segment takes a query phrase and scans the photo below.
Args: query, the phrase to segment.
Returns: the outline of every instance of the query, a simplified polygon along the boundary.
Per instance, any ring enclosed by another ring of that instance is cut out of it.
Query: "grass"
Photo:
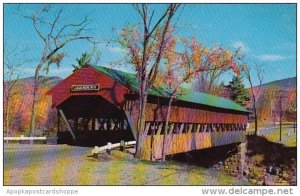
[[[98,159],[87,157],[91,152],[91,148],[78,147],[63,145],[33,145],[7,144],[4,149],[4,185],[239,185],[248,184],[244,181],[241,181],[225,173],[211,169],[199,167],[171,161],[164,163],[145,161],[135,159],[129,154],[114,150],[111,156],[105,154],[101,154]]]
[[[280,143],[288,147],[296,147],[297,143],[296,142],[296,134],[294,134],[294,129],[291,125],[289,126],[283,125],[282,128],[282,141],[280,141],[280,131],[279,124],[276,124],[273,128],[272,125],[265,125],[267,124],[261,121],[258,121],[258,134],[264,137],[270,141],[273,142]],[[254,132],[254,123],[250,123],[247,132]],[[265,129],[270,129],[267,131],[265,131]]]
[[[265,134],[262,135],[267,139],[272,142],[282,143],[284,146],[291,147],[296,147],[297,143],[296,142],[296,136],[290,128],[284,128],[282,129],[281,138],[281,142],[280,139],[280,129],[274,129],[271,133]]]
[[[145,164],[145,163],[141,161],[142,162],[138,162],[135,166],[135,170],[134,168],[132,180],[133,180],[133,185],[142,185],[146,183],[146,178],[145,174],[147,174],[148,170],[147,164]]]

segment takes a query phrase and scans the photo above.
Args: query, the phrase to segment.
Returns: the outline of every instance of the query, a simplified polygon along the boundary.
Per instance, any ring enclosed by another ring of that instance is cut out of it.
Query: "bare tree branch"
[[[258,90],[257,92],[254,92],[254,87],[252,75],[251,70],[249,66],[250,65],[244,64],[242,68],[242,69],[246,78],[248,81],[250,85],[250,87],[252,99],[254,113],[255,123],[255,134],[257,134],[258,124],[258,118],[256,105],[257,99],[257,97],[260,92],[263,81],[262,68],[255,63],[255,73],[259,81]]]
[[[57,22],[59,19],[62,12],[62,9],[60,9],[58,14],[56,16],[53,23],[52,22],[50,33],[48,34],[50,37],[54,37],[52,35],[54,29],[55,29]]]
[[[10,124],[12,120],[10,117],[12,112],[11,100],[16,94],[16,88],[19,81],[19,78],[21,74],[21,70],[22,66],[28,62],[29,62],[29,60],[25,60],[23,59],[27,56],[25,53],[27,50],[20,49],[18,45],[14,46],[12,49],[8,48],[7,43],[5,39],[3,48],[4,54],[4,82],[3,86],[4,98],[4,118],[5,130],[6,134],[10,134]]]
[[[62,54],[58,54],[61,49],[68,44],[74,41],[79,40],[86,40],[90,42],[93,42],[93,37],[88,35],[92,32],[86,31],[90,21],[87,16],[82,20],[77,23],[69,22],[63,24],[64,20],[61,20],[63,13],[63,8],[60,9],[52,16],[48,14],[50,10],[50,6],[44,6],[35,13],[31,15],[23,15],[24,17],[29,19],[33,21],[33,27],[44,44],[41,57],[39,62],[35,70],[35,80],[33,94],[33,99],[31,115],[30,134],[31,135],[33,134],[35,127],[35,106],[38,99],[37,94],[39,78],[39,73],[45,65],[44,70],[48,71],[51,64],[55,63],[58,67],[64,55]],[[49,22],[43,19],[44,14],[48,16],[47,19],[50,17]],[[46,26],[41,24],[47,24]]]

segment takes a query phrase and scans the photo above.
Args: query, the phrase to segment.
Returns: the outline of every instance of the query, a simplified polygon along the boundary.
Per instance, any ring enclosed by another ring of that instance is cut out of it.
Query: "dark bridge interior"
[[[70,126],[76,137],[76,140],[74,141],[71,134],[67,129],[66,125],[61,116],[59,119],[58,143],[62,144],[66,144],[90,147],[93,146],[101,146],[105,145],[109,142],[114,143],[118,143],[122,140],[127,141],[133,141],[134,139],[131,129],[126,117],[125,112],[117,108],[112,104],[100,96],[72,96],[61,104],[58,109],[62,110],[68,120]]]

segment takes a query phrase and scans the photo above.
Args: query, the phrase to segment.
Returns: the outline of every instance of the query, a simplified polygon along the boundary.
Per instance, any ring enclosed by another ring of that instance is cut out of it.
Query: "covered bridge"
[[[104,145],[108,142],[116,143],[122,140],[128,141],[136,140],[137,131],[136,130],[138,118],[138,104],[137,97],[138,81],[135,75],[117,70],[98,66],[86,66],[83,68],[79,69],[48,91],[48,95],[52,96],[53,107],[57,108],[58,112],[58,137],[60,143],[71,143],[85,146]],[[166,153],[167,155],[235,143],[240,143],[245,141],[245,133],[248,120],[248,110],[232,101],[227,99],[193,91],[187,90],[180,97],[173,102],[170,118],[170,124],[166,139],[167,143]],[[168,98],[167,93],[160,89],[154,88],[150,88],[146,108],[146,121],[144,131],[145,138],[142,144],[142,157],[145,159],[160,159],[162,155],[163,130],[166,116]],[[62,118],[65,124],[60,123]]]

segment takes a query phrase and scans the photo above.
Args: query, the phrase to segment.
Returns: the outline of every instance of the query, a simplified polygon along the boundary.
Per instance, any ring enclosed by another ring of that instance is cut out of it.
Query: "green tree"
[[[233,77],[232,81],[230,81],[229,86],[231,97],[232,100],[239,104],[243,106],[246,106],[248,103],[250,99],[249,96],[248,91],[245,87],[243,83],[243,79],[241,76],[237,75]]]
[[[84,67],[85,66],[90,64],[91,63],[92,53],[88,54],[90,53],[86,52],[82,54],[80,58],[76,58],[77,64],[78,65],[73,64],[72,67],[74,68],[73,71],[74,72]]]

